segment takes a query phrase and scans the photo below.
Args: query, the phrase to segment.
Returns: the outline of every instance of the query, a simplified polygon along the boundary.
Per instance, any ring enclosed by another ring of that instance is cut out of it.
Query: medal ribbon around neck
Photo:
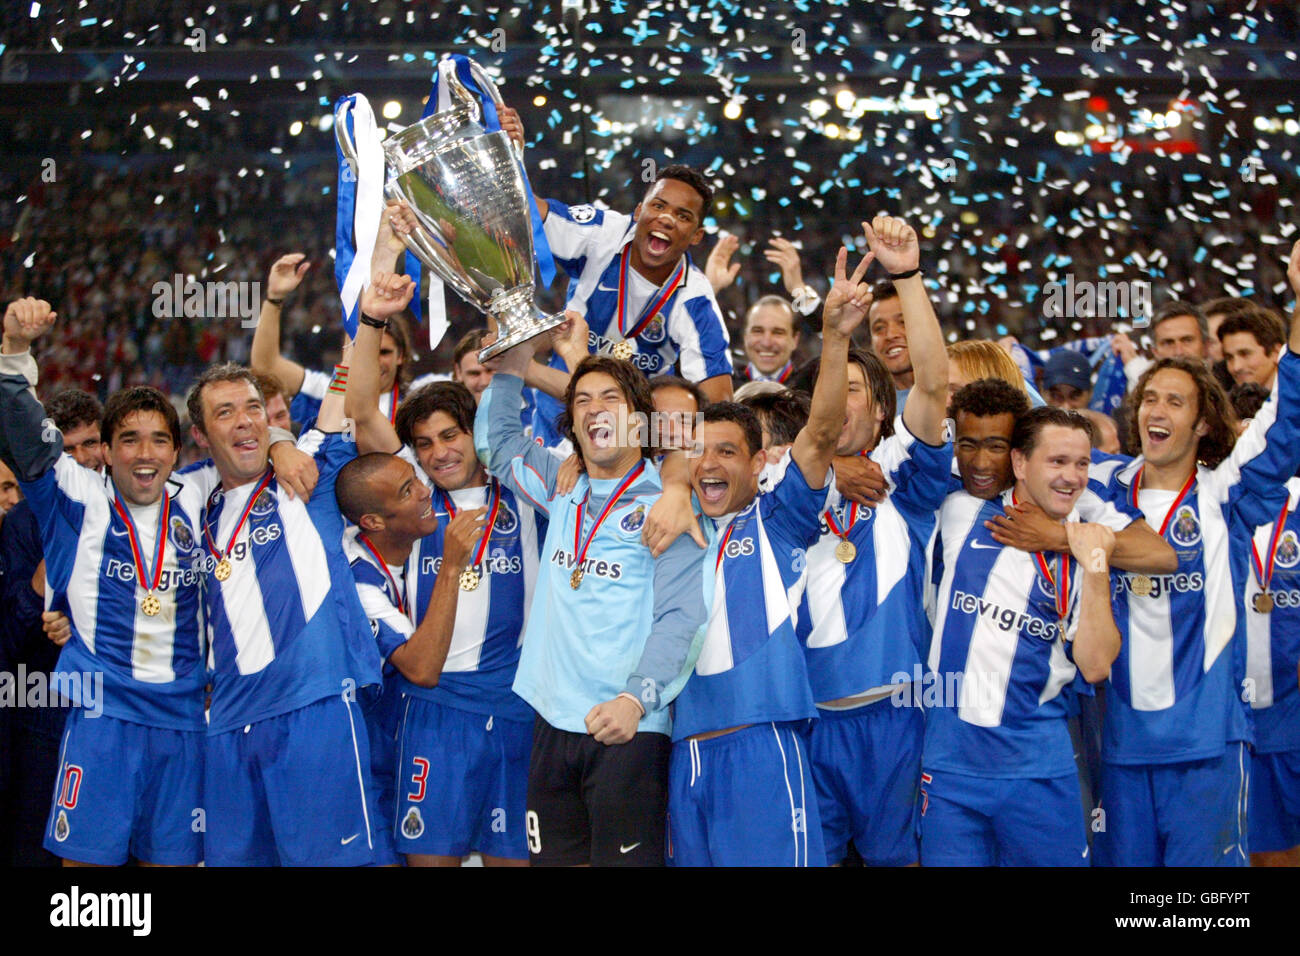
[[[651,296],[651,301],[638,318],[633,329],[628,331],[626,323],[627,300],[629,284],[628,279],[631,242],[623,248],[621,256],[617,297],[617,323],[619,331],[624,340],[631,342],[640,334],[663,305],[675,292],[685,276],[688,264],[685,256],[680,260],[676,269],[655,296]]]
[[[170,499],[164,488],[160,510],[157,537],[157,548],[152,575],[144,563],[144,556],[140,546],[136,527],[128,509],[123,506],[116,492],[112,500],[113,506],[119,517],[126,526],[139,583],[150,595],[159,587],[166,546],[166,532],[170,506]]]
[[[494,478],[490,480],[489,499],[489,507],[484,534],[475,552],[469,568],[477,568],[481,563],[490,539],[501,504],[501,488],[498,480]],[[445,509],[452,520],[456,517],[458,511],[449,493],[439,488]]]
[[[399,587],[389,568],[386,561],[365,533],[359,533],[357,539],[366,547],[376,560],[378,566],[390,583],[394,595],[397,601],[397,606],[400,613],[406,616],[404,578],[403,586]]]
[[[718,554],[715,563],[715,575],[717,574],[725,555],[726,548],[735,526],[735,518],[729,524],[726,532],[720,544]]]
[[[1163,538],[1172,517],[1176,512],[1178,507],[1183,501],[1196,481],[1196,472],[1195,468],[1185,483],[1167,512],[1158,533]],[[1138,469],[1131,490],[1131,502],[1134,509],[1139,511],[1138,497],[1145,464]]]
[[[390,412],[388,416],[390,424],[395,425],[399,401],[399,384],[395,382],[391,392]],[[414,298],[418,299],[418,295]]]
[[[610,497],[600,514],[596,519],[591,530],[583,543],[581,535],[587,503],[591,494],[590,486],[576,513],[574,546],[575,568],[580,570],[585,559],[585,556],[598,529],[622,495],[640,476],[645,468],[645,459],[641,458],[637,465],[621,482]]]
[[[1068,554],[1058,554],[1057,565],[1057,575],[1053,575],[1051,568],[1042,552],[1032,552],[1032,557],[1038,571],[1053,589],[1056,610],[1060,620],[1065,621],[1069,607],[1069,593],[1070,587],[1069,558]],[[1014,507],[1020,503],[1013,487],[1012,492],[1012,503]]]
[[[793,370],[793,361],[788,361],[785,365],[775,376],[770,379],[765,378],[752,362],[748,364],[746,372],[748,378],[752,381],[767,380],[774,381],[783,385],[791,375]]]
[[[1275,566],[1275,561],[1288,511],[1289,499],[1283,503],[1281,512],[1278,517],[1271,532],[1266,566],[1261,559],[1253,535],[1251,539],[1251,555],[1254,572],[1263,591],[1267,594]]]
[[[272,471],[268,470],[264,475],[247,502],[223,553],[218,550],[216,543],[212,537],[210,525],[205,520],[204,525],[205,541],[212,555],[219,559],[228,559],[239,534],[251,511],[255,502],[261,493],[267,488],[273,475]]]
[[[842,531],[835,521],[832,508],[827,508],[824,513],[825,518],[831,531],[842,540],[847,541],[849,533],[857,520],[858,508],[857,501],[850,502],[849,517]]]

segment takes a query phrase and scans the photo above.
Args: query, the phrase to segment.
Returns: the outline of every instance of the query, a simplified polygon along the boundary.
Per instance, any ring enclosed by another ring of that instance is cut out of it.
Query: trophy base
[[[501,337],[478,353],[479,361],[485,362],[519,344],[561,325],[566,320],[563,312],[547,315],[538,310],[533,301],[533,289],[530,285],[494,297],[491,313]]]

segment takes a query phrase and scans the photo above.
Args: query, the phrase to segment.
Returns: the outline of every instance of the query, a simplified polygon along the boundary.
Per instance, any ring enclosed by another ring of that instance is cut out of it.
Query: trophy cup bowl
[[[403,239],[408,248],[463,299],[495,321],[498,339],[478,354],[482,362],[564,322],[564,313],[546,314],[535,303],[534,250],[529,207],[518,155],[506,131],[485,132],[478,102],[452,77],[453,107],[435,113],[387,137],[382,144],[387,166],[385,196],[407,203],[419,226]],[[335,123],[336,135],[345,157],[354,161],[356,155],[344,123]],[[499,95],[487,76],[477,70],[476,79],[499,105]]]

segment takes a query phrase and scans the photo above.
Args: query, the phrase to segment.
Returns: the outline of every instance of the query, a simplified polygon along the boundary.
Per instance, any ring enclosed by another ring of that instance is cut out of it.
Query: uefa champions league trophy
[[[546,314],[535,304],[534,251],[528,196],[521,170],[522,149],[516,148],[505,131],[487,132],[483,125],[483,110],[476,96],[451,71],[441,80],[449,85],[451,105],[387,137],[382,144],[388,171],[384,188],[387,198],[404,201],[413,211],[419,226],[402,239],[410,250],[468,303],[495,320],[499,338],[478,354],[482,362],[564,322],[564,313]],[[494,82],[475,64],[470,65],[474,80],[499,108],[504,105]],[[356,166],[356,151],[344,123],[333,126],[344,157]]]

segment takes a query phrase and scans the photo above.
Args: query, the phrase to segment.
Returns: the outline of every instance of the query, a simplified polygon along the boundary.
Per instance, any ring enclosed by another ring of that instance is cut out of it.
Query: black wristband
[[[278,307],[282,307],[285,300],[284,298],[279,298],[265,297],[264,302]]]
[[[899,274],[889,273],[888,276],[890,279],[896,281],[910,278],[920,273],[921,269],[918,267]]]
[[[388,321],[384,320],[380,320],[360,312],[358,319],[360,323],[377,329],[384,330],[388,328]]]

